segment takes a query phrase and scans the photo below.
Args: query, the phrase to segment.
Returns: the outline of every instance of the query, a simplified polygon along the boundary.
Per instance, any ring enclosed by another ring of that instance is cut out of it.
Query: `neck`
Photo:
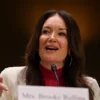
[[[57,69],[63,68],[63,65],[65,64],[61,63],[53,63],[55,62],[49,63],[45,63],[42,61],[40,61],[40,63],[41,65],[49,70],[51,70],[51,65],[54,64],[56,65]]]

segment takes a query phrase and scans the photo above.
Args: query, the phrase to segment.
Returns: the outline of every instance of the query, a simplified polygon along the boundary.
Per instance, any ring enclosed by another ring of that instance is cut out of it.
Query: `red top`
[[[40,66],[40,72],[41,70],[43,84],[46,86],[58,86],[57,80],[55,75],[53,71],[51,70],[46,69],[46,68],[41,65]],[[57,70],[57,74],[60,82],[60,86],[64,86],[64,80],[62,75],[63,73],[63,68],[61,68]]]

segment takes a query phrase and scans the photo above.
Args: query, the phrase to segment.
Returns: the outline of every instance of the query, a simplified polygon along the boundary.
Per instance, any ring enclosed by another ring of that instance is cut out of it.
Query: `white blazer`
[[[13,67],[5,68],[1,73],[1,74],[3,78],[3,82],[8,88],[8,92],[3,91],[2,96],[1,94],[0,100],[18,100],[17,97],[17,86],[20,85],[26,85],[25,80],[25,74],[24,76],[25,73],[24,72],[25,66],[21,67],[23,66],[18,66],[20,67]],[[86,77],[86,81],[87,80],[89,85],[90,85],[93,90],[95,94],[94,96],[94,100],[100,100],[100,89],[98,84],[96,80],[90,77]]]

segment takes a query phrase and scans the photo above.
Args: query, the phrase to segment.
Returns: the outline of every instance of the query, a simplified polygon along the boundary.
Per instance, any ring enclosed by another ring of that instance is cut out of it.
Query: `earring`
[[[72,64],[72,56],[70,55],[68,55],[69,64],[68,66],[69,68]]]

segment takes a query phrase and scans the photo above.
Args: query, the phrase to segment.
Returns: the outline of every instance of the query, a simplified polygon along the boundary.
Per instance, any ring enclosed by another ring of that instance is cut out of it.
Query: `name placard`
[[[18,100],[89,100],[89,96],[88,89],[84,88],[74,88],[60,87],[56,87],[40,86],[18,86]]]

